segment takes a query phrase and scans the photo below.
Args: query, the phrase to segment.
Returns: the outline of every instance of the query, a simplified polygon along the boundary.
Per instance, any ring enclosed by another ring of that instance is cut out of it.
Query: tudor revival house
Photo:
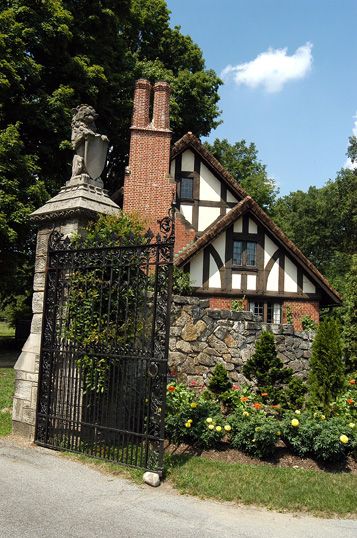
[[[189,272],[192,285],[197,295],[208,297],[212,308],[231,308],[232,300],[245,298],[245,307],[262,316],[263,320],[269,323],[286,323],[288,311],[293,315],[295,329],[301,329],[301,318],[306,314],[318,322],[320,306],[341,304],[339,296],[326,279],[282,231],[209,152],[190,131],[171,147],[171,133],[169,125],[169,84],[160,81],[153,86],[146,80],[138,80],[136,84],[131,132],[130,156],[124,184],[124,211],[138,211],[152,229],[156,228],[158,219],[166,215],[174,193],[177,201],[175,255],[175,265]],[[153,92],[153,114],[150,120],[151,100]]]

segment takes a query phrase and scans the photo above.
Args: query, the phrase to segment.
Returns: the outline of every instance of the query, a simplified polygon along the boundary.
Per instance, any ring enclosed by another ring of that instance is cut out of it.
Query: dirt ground
[[[222,443],[219,449],[203,450],[198,450],[185,445],[181,445],[177,448],[169,444],[166,448],[167,453],[176,454],[198,455],[214,461],[220,461],[230,463],[240,463],[247,464],[266,465],[278,467],[289,467],[328,472],[344,472],[357,474],[357,461],[350,456],[345,463],[337,464],[327,464],[319,462],[310,458],[301,458],[291,454],[282,442],[277,447],[276,455],[272,458],[264,460],[251,457],[238,450],[230,448],[228,444]]]

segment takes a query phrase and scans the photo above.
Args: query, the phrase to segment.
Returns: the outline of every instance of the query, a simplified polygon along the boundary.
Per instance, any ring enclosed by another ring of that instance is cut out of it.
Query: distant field
[[[2,321],[0,321],[0,338],[5,337],[14,337],[15,335],[15,329],[9,326],[6,322]]]

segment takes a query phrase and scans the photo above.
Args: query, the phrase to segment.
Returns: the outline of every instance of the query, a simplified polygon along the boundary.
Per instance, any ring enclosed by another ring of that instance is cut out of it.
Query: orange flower
[[[280,404],[274,404],[276,405],[271,405],[271,407],[275,409],[279,409],[280,408]]]
[[[167,388],[168,391],[170,392],[174,392],[176,389],[176,387],[172,385],[169,385]]]
[[[265,393],[261,393],[262,398],[263,397],[267,397],[268,395],[268,393],[264,392]]]
[[[348,399],[346,400],[349,405],[350,403],[350,405],[354,403],[354,400],[352,399]]]
[[[258,410],[262,407],[262,404],[257,402],[253,404],[253,407]]]
[[[350,385],[355,385],[356,384],[356,380],[354,379],[350,379],[349,382]]]
[[[245,402],[249,400],[249,398],[245,396],[243,396],[240,398],[241,402]]]

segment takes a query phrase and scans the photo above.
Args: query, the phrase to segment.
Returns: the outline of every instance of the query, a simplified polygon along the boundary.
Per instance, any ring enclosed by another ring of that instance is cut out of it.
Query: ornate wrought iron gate
[[[141,244],[117,245],[105,246],[97,243],[90,247],[80,240],[73,242],[54,232],[50,238],[42,340],[36,432],[36,444],[60,450],[79,452],[128,465],[158,471],[162,471],[168,346],[174,234],[173,219],[171,215],[160,222],[161,235],[154,237],[149,232]]]

